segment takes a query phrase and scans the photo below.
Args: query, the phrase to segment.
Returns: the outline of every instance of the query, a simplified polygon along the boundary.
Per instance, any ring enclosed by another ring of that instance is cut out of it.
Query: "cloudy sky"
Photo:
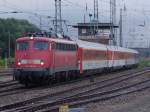
[[[119,14],[120,8],[126,9],[123,13],[123,29],[124,45],[127,46],[134,46],[138,47],[139,46],[148,47],[149,45],[148,41],[146,40],[150,40],[149,34],[150,28],[150,21],[149,23],[150,17],[150,1],[148,0],[116,0],[117,2],[117,23],[119,23]],[[27,19],[34,24],[36,24],[39,28],[39,22],[40,18],[37,14],[41,15],[42,19],[42,29],[46,29],[50,26],[52,26],[52,24],[51,19],[47,18],[47,16],[51,16],[54,17],[54,10],[55,12],[54,4],[54,0],[0,0],[0,16],[1,18],[14,17],[20,19]],[[86,16],[86,20],[89,21],[88,13],[93,13],[93,0],[62,0],[62,15],[65,20],[67,20],[67,24],[75,24],[78,22],[82,22],[84,17],[84,13]],[[99,0],[99,21],[102,22],[109,22],[109,0]],[[10,11],[14,11],[23,12],[18,14],[4,13],[7,12],[12,12]],[[87,5],[88,10],[86,12],[86,3]],[[74,32],[72,28],[69,32]],[[71,35],[76,35],[73,33],[68,33]]]

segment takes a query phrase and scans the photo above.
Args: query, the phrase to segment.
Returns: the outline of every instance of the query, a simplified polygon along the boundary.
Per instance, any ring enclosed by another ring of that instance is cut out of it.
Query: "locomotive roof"
[[[37,40],[46,41],[51,41],[59,43],[73,44],[76,44],[74,41],[65,39],[52,38],[42,37],[33,37],[33,40]],[[29,37],[22,37],[20,38],[19,38],[15,41],[27,41],[32,39]]]

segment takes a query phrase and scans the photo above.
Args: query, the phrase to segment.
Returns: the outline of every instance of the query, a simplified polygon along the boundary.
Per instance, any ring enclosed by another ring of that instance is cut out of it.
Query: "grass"
[[[0,59],[0,67],[4,67],[5,65],[5,60],[4,59]]]
[[[139,64],[140,67],[150,67],[150,59],[140,59]]]
[[[6,60],[4,59],[0,59],[0,68],[6,67],[5,66],[5,64]],[[10,59],[10,64],[8,65],[12,65],[13,63],[13,58]]]

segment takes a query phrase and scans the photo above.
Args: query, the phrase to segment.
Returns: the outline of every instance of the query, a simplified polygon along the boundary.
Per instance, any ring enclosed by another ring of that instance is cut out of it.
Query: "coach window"
[[[66,52],[67,48],[67,44],[64,44],[64,49]]]
[[[77,48],[76,44],[75,46],[74,44],[72,49],[74,52]]]
[[[64,50],[64,44],[61,44],[61,46],[60,50]]]
[[[56,43],[56,48],[54,49],[59,50],[59,43]]]
[[[61,48],[59,49],[64,50],[64,44],[61,44]]]
[[[44,42],[39,41],[35,42],[34,41],[33,48],[35,50],[47,50],[48,48],[48,42]]]
[[[73,51],[74,51],[74,45],[70,45],[70,50]]]
[[[59,43],[59,50],[62,50],[62,45],[63,44]]]
[[[68,48],[67,48],[70,52],[71,50],[71,46],[72,45],[68,44]]]
[[[71,51],[70,50],[70,45],[68,43],[67,48],[67,50]]]
[[[71,45],[70,44],[66,44],[66,49],[67,51],[71,51]]]
[[[17,49],[18,50],[22,50],[20,51],[27,50],[29,45],[28,42],[18,42],[16,47]]]
[[[61,50],[61,43],[58,44],[58,49]]]
[[[65,44],[65,50],[68,51],[68,46],[69,45]]]
[[[59,50],[60,49],[59,45],[61,44],[57,43],[56,45],[56,49]]]
[[[69,51],[69,45],[67,43],[67,49],[65,50]]]

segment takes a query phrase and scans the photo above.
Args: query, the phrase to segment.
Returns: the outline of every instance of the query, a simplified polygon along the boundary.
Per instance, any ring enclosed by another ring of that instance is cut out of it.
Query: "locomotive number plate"
[[[28,64],[32,64],[33,62],[33,60],[28,60]]]

